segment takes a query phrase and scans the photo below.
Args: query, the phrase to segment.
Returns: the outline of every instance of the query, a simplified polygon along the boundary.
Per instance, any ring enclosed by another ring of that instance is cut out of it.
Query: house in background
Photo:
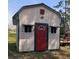
[[[40,4],[36,4],[32,5],[24,6],[13,16],[13,24],[16,25],[16,45],[19,51],[19,52],[30,51],[39,51],[52,50],[59,49],[60,43],[59,44],[60,29],[61,17],[59,13],[60,12],[58,12],[53,9],[42,3]]]

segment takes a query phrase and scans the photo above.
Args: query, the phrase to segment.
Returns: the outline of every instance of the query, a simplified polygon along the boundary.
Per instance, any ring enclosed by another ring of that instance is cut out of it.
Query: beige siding
[[[46,23],[50,26],[58,26],[56,27],[60,26],[59,23],[60,25],[60,20],[58,16],[54,13],[50,11],[44,7],[33,7],[35,8],[30,8],[22,10],[22,11],[19,15],[20,25],[19,23],[20,27],[20,30],[19,35],[20,33],[19,46],[20,46],[19,49],[21,51],[33,51],[34,49],[34,31],[33,29],[31,33],[27,33],[23,32],[22,24],[29,25],[35,25],[35,23]],[[57,28],[57,33],[55,34],[51,34],[50,31],[50,27],[49,30],[49,37],[48,41],[49,39],[48,44],[48,49],[58,49],[59,47],[59,28]],[[45,12],[44,19],[39,18],[43,15],[40,15],[40,9],[45,9]]]
[[[48,49],[59,49],[59,32],[60,28],[57,28],[57,29],[56,33],[51,33],[50,31],[50,27],[49,30],[49,34],[48,38],[49,36],[48,45]]]
[[[50,27],[50,25],[53,26],[59,26],[60,21],[58,16],[54,13],[43,7],[36,7],[34,8],[25,9],[20,13],[19,17],[20,21],[20,24],[30,24],[34,25],[36,22],[47,23],[48,23]],[[40,9],[45,9],[45,12],[44,19],[39,18],[43,15],[40,15]]]
[[[26,33],[22,30],[22,28],[23,30],[22,25],[20,25],[20,35],[19,44],[20,48],[19,46],[19,51],[34,51],[34,32],[33,29],[31,33]]]

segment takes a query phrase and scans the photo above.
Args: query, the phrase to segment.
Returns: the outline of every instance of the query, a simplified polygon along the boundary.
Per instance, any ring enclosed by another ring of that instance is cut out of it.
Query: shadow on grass
[[[17,52],[16,49],[16,43],[8,43],[8,50],[10,51]]]
[[[11,57],[10,59],[14,58],[14,59],[18,59],[19,58],[19,59],[59,59],[59,55],[56,54],[50,53],[54,51],[47,51],[47,52],[27,52],[25,53],[25,52],[21,52],[21,53],[16,50],[16,43],[8,43],[8,56]],[[60,53],[60,55],[62,55],[63,57],[64,51],[63,50],[60,50],[60,51],[56,51],[57,53]],[[54,52],[55,52],[55,51]]]

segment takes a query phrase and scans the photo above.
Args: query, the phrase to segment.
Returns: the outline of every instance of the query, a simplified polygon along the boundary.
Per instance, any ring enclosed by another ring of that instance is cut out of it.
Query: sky
[[[12,16],[23,6],[30,5],[34,4],[43,3],[47,5],[52,8],[56,5],[57,5],[60,0],[8,0],[8,24],[12,24]]]

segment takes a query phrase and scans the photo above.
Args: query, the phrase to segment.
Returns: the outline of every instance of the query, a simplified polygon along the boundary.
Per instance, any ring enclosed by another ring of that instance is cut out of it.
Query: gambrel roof
[[[13,16],[13,24],[15,25],[19,23],[19,14],[23,9],[36,7],[41,6],[42,6],[53,12],[59,16],[61,19],[61,17],[60,13],[51,8],[43,3],[39,3],[41,4],[37,4],[24,6]]]

